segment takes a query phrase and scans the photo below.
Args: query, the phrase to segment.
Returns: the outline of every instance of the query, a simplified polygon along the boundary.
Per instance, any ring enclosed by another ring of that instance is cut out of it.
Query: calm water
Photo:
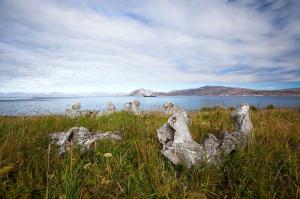
[[[0,98],[0,113],[6,115],[18,115],[19,113],[23,113],[27,115],[35,114],[56,113],[63,113],[67,106],[73,102],[78,101],[81,103],[83,109],[105,110],[108,101],[112,101],[118,110],[123,108],[124,103],[136,99],[140,101],[142,110],[161,110],[163,104],[170,101],[182,107],[186,110],[196,110],[202,107],[207,107],[219,105],[227,107],[230,106],[236,106],[242,103],[248,103],[261,108],[271,104],[277,107],[300,107],[300,96],[290,96],[286,97],[276,96],[208,96],[195,96],[149,97],[137,97],[124,96],[120,97],[87,97],[65,98],[53,98],[31,99],[20,99],[12,98],[8,99]]]

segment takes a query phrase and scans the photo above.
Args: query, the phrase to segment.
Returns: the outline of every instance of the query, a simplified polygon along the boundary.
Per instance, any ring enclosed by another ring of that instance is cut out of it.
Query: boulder
[[[240,107],[235,110],[232,114],[233,119],[235,120],[236,126],[238,131],[244,134],[247,134],[252,130],[253,126],[250,118],[249,113],[250,106],[247,104],[242,104]]]
[[[80,115],[80,110],[81,106],[80,102],[75,102],[71,104],[65,111],[66,116],[73,118],[81,116]]]
[[[101,111],[93,110],[80,110],[79,112],[79,116],[94,117],[98,116]]]
[[[252,125],[249,114],[249,105],[243,103],[232,115],[237,125],[237,131],[231,133],[227,132],[222,133],[221,137],[219,138],[212,134],[209,134],[202,144],[197,143],[193,140],[188,127],[189,119],[189,115],[184,111],[174,113],[162,127],[157,130],[158,139],[162,146],[161,153],[176,165],[183,165],[189,168],[197,164],[222,162],[225,156],[229,155],[233,151],[247,144],[252,129]]]
[[[163,105],[164,111],[166,114],[172,114],[184,111],[183,109],[176,105],[170,102],[168,102]]]
[[[130,112],[134,113],[132,114],[138,114],[136,115],[140,114],[139,105],[140,107],[140,102],[138,100],[134,100],[130,102],[129,102],[124,105],[124,110]]]
[[[52,141],[52,144],[60,145],[60,150],[59,154],[63,154],[67,151],[69,151],[72,147],[76,145],[80,147],[82,151],[86,150],[90,148],[91,144],[98,140],[106,139],[121,140],[122,138],[119,134],[118,132],[89,132],[87,128],[81,127],[74,127],[65,132],[60,132],[52,133],[49,135]]]
[[[96,117],[106,115],[113,113],[116,110],[114,104],[111,102],[109,102],[107,107],[107,111],[89,110],[79,110],[81,109],[81,105],[80,102],[74,102],[76,103],[72,103],[65,111],[65,115],[72,118],[81,117],[79,116]]]
[[[112,113],[116,112],[116,110],[115,106],[112,102],[108,102],[107,109],[106,111],[98,111],[97,115],[96,116],[98,117],[112,114]]]
[[[109,113],[110,114],[115,112],[116,110],[115,105],[110,101],[109,100],[107,107],[107,113]]]

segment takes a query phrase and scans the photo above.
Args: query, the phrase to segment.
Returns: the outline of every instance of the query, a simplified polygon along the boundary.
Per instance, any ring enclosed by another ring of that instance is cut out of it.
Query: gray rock
[[[253,127],[252,123],[250,119],[249,112],[249,108],[250,108],[248,104],[242,104],[239,108],[232,113],[232,116],[236,123],[237,129],[240,132],[244,134],[248,134],[252,129]]]
[[[240,133],[242,132],[232,132],[230,133],[226,131],[222,133],[221,136],[220,141],[221,139],[220,148],[220,152],[224,155],[229,155],[232,151],[236,150],[238,146],[242,146],[246,144],[245,140],[246,140],[248,136],[245,136],[245,137]]]
[[[166,114],[172,114],[177,113],[185,111],[184,110],[178,106],[170,102],[168,102],[163,105],[164,111]]]
[[[125,111],[132,112],[134,114],[138,115],[140,114],[139,105],[140,107],[140,102],[138,100],[134,100],[130,102],[129,102],[124,105],[124,109]]]
[[[80,110],[79,112],[79,116],[94,117],[98,116],[101,111],[93,110]]]
[[[81,116],[80,115],[80,110],[81,106],[80,102],[75,102],[71,104],[65,111],[66,116],[73,118]]]
[[[205,139],[203,144],[204,146],[205,158],[203,158],[207,163],[211,163],[217,161],[218,161],[219,156],[220,152],[219,149],[220,141],[212,134],[208,134],[206,139]]]
[[[116,110],[115,105],[111,102],[109,100],[107,107],[107,111],[98,111],[97,115],[96,116],[96,117],[105,116],[109,115],[115,112],[116,112]]]
[[[60,150],[59,154],[63,154],[71,149],[71,147],[77,145],[81,147],[81,151],[88,150],[92,143],[93,143],[98,140],[106,139],[121,140],[122,138],[119,134],[118,132],[89,132],[87,128],[81,127],[73,127],[66,132],[62,132],[52,133],[49,135],[52,140],[52,144],[60,145]]]
[[[220,162],[234,150],[247,144],[248,139],[252,129],[252,125],[249,114],[249,105],[241,105],[232,115],[237,124],[238,131],[230,133],[224,132],[219,139],[212,134],[209,134],[202,144],[198,144],[193,140],[188,127],[189,119],[189,115],[184,111],[174,113],[164,125],[157,130],[158,139],[162,146],[161,153],[176,165],[184,165],[189,168],[195,164],[210,163],[214,164]]]
[[[107,107],[107,111],[89,110],[79,110],[81,109],[81,105],[80,102],[74,102],[76,103],[72,103],[65,111],[65,115],[69,117],[74,118],[82,116],[91,117],[95,117],[112,114],[112,113],[116,111],[114,104],[111,102],[108,103]]]
[[[128,102],[124,104],[124,110],[128,112],[131,111],[131,102]]]
[[[159,142],[161,143],[163,147],[161,153],[167,157],[172,162],[177,165],[184,165],[188,167],[188,168],[198,163],[203,161],[204,153],[203,146],[195,142],[192,138],[188,128],[189,116],[186,112],[174,113],[169,119],[167,124],[166,122],[162,127],[157,130],[158,138]]]
[[[109,113],[110,114],[115,112],[116,110],[115,105],[111,102],[109,100],[107,107],[107,113]]]

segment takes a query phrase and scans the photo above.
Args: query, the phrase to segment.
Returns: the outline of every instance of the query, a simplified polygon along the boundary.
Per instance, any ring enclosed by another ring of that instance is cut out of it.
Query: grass
[[[300,111],[295,109],[280,109],[256,110],[250,112],[254,127],[254,137],[252,145],[233,153],[222,166],[201,165],[188,169],[181,166],[175,166],[160,154],[160,146],[156,137],[156,129],[166,122],[168,117],[155,112],[140,116],[136,116],[121,112],[112,115],[95,118],[81,117],[83,118],[72,119],[61,116],[22,116],[16,117],[0,116],[0,198],[300,198]],[[49,143],[48,134],[52,132],[65,131],[74,126],[82,126],[87,128],[91,131],[101,130],[106,131],[113,131],[118,130],[123,133],[124,137],[123,141],[98,141],[91,150],[83,154],[75,147],[63,160],[58,154],[58,147]],[[219,108],[213,108],[192,112],[190,129],[193,137],[197,142],[201,142],[207,133],[217,134],[226,129],[230,131],[234,130],[234,124],[230,117],[230,110]],[[113,153],[111,158],[104,158],[104,153]]]

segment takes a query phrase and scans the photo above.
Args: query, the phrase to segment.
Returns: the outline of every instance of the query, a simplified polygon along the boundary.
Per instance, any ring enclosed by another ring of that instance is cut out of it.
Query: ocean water
[[[85,97],[63,98],[38,98],[34,99],[8,98],[0,98],[0,113],[3,115],[17,115],[22,113],[27,115],[31,115],[55,113],[63,113],[66,108],[73,102],[80,102],[82,107],[81,109],[105,110],[109,101],[113,102],[118,110],[122,109],[125,103],[135,99],[139,100],[141,103],[140,110],[162,110],[162,105],[167,102],[172,102],[187,110],[197,110],[203,107],[220,106],[228,107],[231,106],[235,107],[243,103],[247,103],[260,108],[266,107],[267,105],[272,104],[276,107],[300,107],[300,96],[172,96],[150,97],[123,96],[113,97]]]

